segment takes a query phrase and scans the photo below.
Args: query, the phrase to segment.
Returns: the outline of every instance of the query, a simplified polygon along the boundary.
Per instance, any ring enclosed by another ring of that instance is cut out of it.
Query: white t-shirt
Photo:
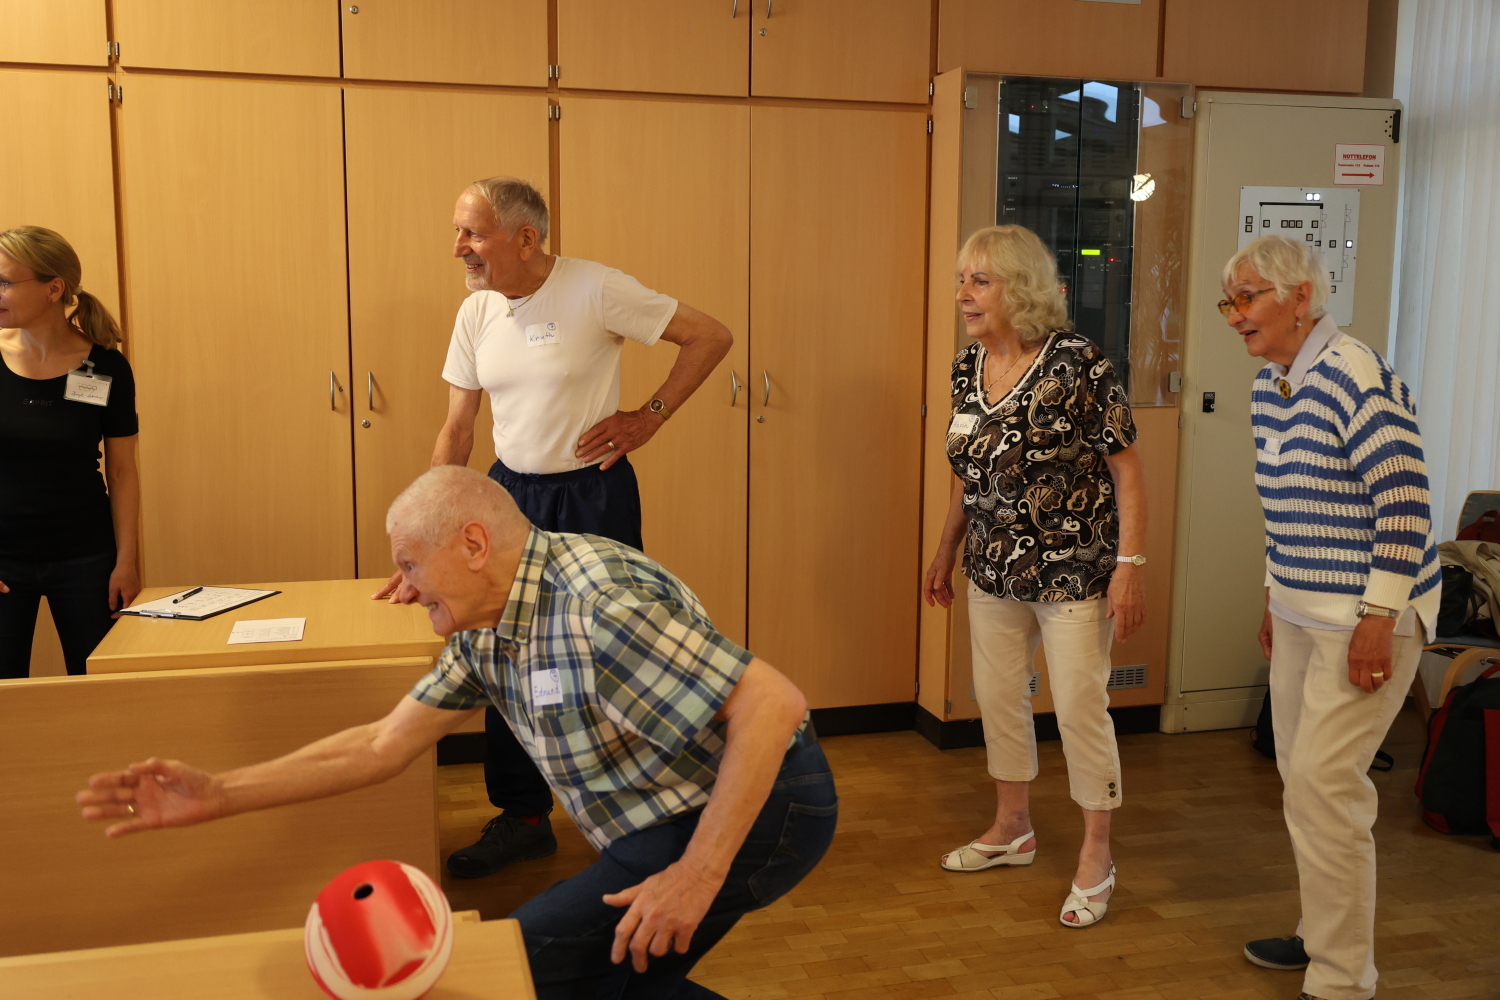
[[[516,305],[512,317],[506,296],[494,291],[476,291],[463,302],[458,313],[443,374],[445,381],[464,389],[484,389],[491,397],[496,457],[515,472],[545,474],[576,470],[586,464],[574,455],[582,433],[619,409],[621,352],[624,337],[652,346],[677,310],[677,300],[651,290],[623,272],[595,262],[559,256],[539,291]]]

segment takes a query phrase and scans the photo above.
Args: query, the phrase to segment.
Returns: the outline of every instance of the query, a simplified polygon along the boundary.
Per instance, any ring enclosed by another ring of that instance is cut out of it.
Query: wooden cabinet
[[[894,102],[927,103],[930,65],[932,0],[885,0],[876,6],[859,0],[745,0],[751,11],[751,93],[760,96]]]
[[[549,168],[546,98],[426,89],[347,88],[344,96],[353,377],[355,481],[359,570],[363,576],[387,575],[392,568],[384,523],[386,509],[397,494],[426,469],[447,409],[448,387],[441,375],[457,309],[468,294],[461,265],[453,256],[453,204],[472,180],[507,173],[528,179],[547,192]],[[495,459],[488,400],[482,402],[470,466],[486,472]]]
[[[351,78],[546,87],[547,81],[548,16],[546,0],[361,0],[356,4],[344,3],[338,6],[342,22],[343,76]]]
[[[750,29],[752,0],[558,0],[558,56],[561,82],[568,88],[741,96],[749,94]]]
[[[351,577],[354,571],[349,362],[340,91],[332,86],[138,74],[131,78],[129,106],[121,111],[119,148],[132,358],[136,371],[141,429],[144,570],[147,584],[273,579],[308,580]]]
[[[644,548],[697,592],[719,629],[741,643],[745,640],[747,427],[752,389],[749,371],[750,109],[745,106],[581,98],[566,100],[561,126],[560,181],[567,212],[566,253],[611,265],[725,323],[736,338],[734,348],[707,381],[643,449],[630,455],[642,487]],[[626,343],[621,385],[621,408],[641,406],[664,381],[678,351],[664,342],[648,348]]]
[[[910,112],[757,107],[752,111],[751,316],[751,416],[749,632],[752,649],[793,678],[815,707],[907,702],[913,699],[918,594],[927,116]]]
[[[0,62],[42,63],[102,66],[107,64],[107,40],[105,0],[0,0]]]
[[[338,4],[324,0],[258,0],[252,3],[217,0],[113,0],[114,37],[121,44],[120,59],[123,66],[230,72],[338,77],[340,68]]]
[[[1002,72],[1008,75],[1073,76],[1094,79],[1134,80],[1156,78],[1161,5],[1166,0],[1142,0],[1138,3],[1081,3],[1076,0],[944,0],[939,9],[938,72],[964,67],[971,72]],[[1169,4],[1169,19],[1176,7],[1197,8],[1196,2]]]
[[[1282,0],[1197,0],[1192,3],[1168,3],[1164,19],[1163,76],[1205,87],[1360,94],[1363,89],[1367,0],[1325,0],[1319,3]],[[1257,25],[1286,25],[1291,31],[1283,41],[1271,42],[1257,37]]]

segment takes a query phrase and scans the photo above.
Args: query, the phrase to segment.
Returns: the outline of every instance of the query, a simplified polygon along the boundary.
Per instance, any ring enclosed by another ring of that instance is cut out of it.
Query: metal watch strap
[[[1361,600],[1357,605],[1356,613],[1358,617],[1372,616],[1399,619],[1402,613],[1392,609],[1371,605]]]
[[[664,421],[670,419],[671,412],[666,403],[659,398],[653,398],[648,404],[648,409],[652,412],[662,416]]]

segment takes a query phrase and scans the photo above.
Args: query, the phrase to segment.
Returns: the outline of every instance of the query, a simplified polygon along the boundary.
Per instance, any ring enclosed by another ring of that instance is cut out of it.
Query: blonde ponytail
[[[64,282],[64,292],[60,304],[65,308],[76,305],[69,317],[70,324],[82,335],[94,343],[107,349],[117,348],[122,339],[120,327],[105,305],[93,295],[81,290],[81,264],[75,251],[64,237],[52,230],[36,226],[21,226],[0,232],[0,251],[32,270],[39,280],[46,282],[60,277]]]

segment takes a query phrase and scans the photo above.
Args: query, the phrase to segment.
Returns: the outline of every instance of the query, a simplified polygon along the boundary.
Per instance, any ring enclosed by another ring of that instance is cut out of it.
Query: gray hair
[[[446,465],[433,468],[416,479],[392,503],[386,516],[386,531],[392,535],[398,525],[406,537],[433,547],[445,546],[467,524],[477,522],[487,528],[493,544],[525,532],[530,525],[508,492],[495,481],[476,471],[462,466]]]
[[[1329,273],[1321,256],[1310,245],[1278,235],[1267,235],[1254,240],[1239,250],[1225,265],[1222,276],[1222,284],[1226,290],[1235,283],[1241,270],[1248,269],[1275,286],[1277,300],[1284,302],[1297,286],[1304,282],[1310,283],[1311,289],[1307,319],[1315,321],[1324,317],[1331,287]]]
[[[537,230],[539,242],[545,242],[548,234],[549,222],[548,208],[540,192],[527,181],[515,177],[497,176],[474,181],[470,187],[486,199],[497,222],[511,238],[524,226],[530,226]]]

